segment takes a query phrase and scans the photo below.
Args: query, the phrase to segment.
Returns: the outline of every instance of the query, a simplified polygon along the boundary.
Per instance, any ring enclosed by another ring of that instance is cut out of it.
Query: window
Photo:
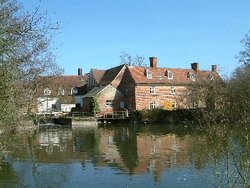
[[[191,72],[189,72],[188,71],[187,76],[190,80],[195,81],[195,74]]]
[[[209,78],[211,81],[214,80],[214,76],[211,74],[210,73]]]
[[[120,101],[120,108],[125,108],[125,104],[124,101]]]
[[[176,94],[176,87],[175,86],[171,86],[171,94]]]
[[[47,96],[51,95],[51,90],[49,88],[45,88],[47,89],[44,89],[44,95]]]
[[[60,88],[59,87],[58,94],[58,95],[62,95],[61,96],[65,95],[65,93],[64,89]]]
[[[155,88],[156,87],[152,86],[150,88],[150,93],[153,94],[155,93]]]
[[[128,95],[129,93],[129,91],[126,87],[125,89],[125,95]]]
[[[176,101],[172,101],[172,109],[176,109]]]
[[[152,72],[150,70],[146,70],[146,76],[148,79],[152,79]]]
[[[106,100],[106,107],[113,107],[114,103],[113,105],[113,100]]]
[[[156,103],[154,102],[150,102],[150,104],[149,108],[152,109],[156,108]]]
[[[173,72],[171,71],[166,71],[166,75],[168,79],[173,79]]]
[[[193,108],[198,108],[199,107],[197,102],[193,102]]]
[[[78,92],[77,88],[73,87],[72,89],[71,87],[71,95],[77,94]]]

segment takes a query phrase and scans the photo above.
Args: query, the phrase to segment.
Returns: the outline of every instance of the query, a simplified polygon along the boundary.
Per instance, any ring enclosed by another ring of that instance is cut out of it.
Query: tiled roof
[[[125,65],[122,65],[106,70],[101,80],[100,84],[103,85],[107,85],[111,83],[116,77],[121,70]]]
[[[106,70],[92,69],[93,74],[96,82],[98,85],[100,83],[104,75],[105,71]]]
[[[83,98],[94,97],[106,87],[108,86],[101,86],[99,87],[95,87],[85,95],[84,94]]]
[[[190,74],[195,76],[197,81],[197,76],[205,77],[203,76],[207,77],[212,74],[215,78],[219,77],[217,72],[209,71],[198,70],[197,72],[192,69],[188,69],[170,68],[160,68],[142,67],[128,66],[128,69],[133,79],[136,84],[173,84],[178,85],[187,84],[194,81],[192,81],[189,76]],[[172,72],[173,74],[173,79],[168,79],[168,71]],[[150,80],[147,76],[147,72],[151,73],[152,77]]]
[[[71,89],[74,87],[78,87],[83,86],[87,79],[87,76],[85,75],[74,75],[72,76],[62,76],[44,77],[40,78],[40,79],[38,87],[40,97],[41,96],[45,95],[44,94],[43,92],[45,88],[49,88],[51,91],[51,96],[55,96],[58,94],[59,88],[63,89],[64,91],[64,95],[71,95]]]

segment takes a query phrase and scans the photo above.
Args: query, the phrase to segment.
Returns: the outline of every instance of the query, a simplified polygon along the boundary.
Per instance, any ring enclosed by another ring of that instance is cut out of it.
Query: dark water
[[[105,127],[100,127],[96,129],[41,129],[32,133],[24,133],[13,136],[9,142],[8,146],[0,172],[0,187],[119,187],[200,187],[245,187],[249,182],[250,156],[249,145],[249,131],[248,127],[231,129],[222,127],[211,128],[207,131],[194,131],[188,127],[183,126],[131,125],[128,126],[116,125]]]

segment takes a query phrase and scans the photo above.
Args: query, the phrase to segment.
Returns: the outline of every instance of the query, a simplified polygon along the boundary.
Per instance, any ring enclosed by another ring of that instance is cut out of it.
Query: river
[[[48,129],[41,129],[28,133],[24,132],[8,137],[8,145],[4,159],[1,165],[0,174],[0,187],[106,187],[118,187],[122,188],[137,187],[153,188],[164,187],[168,187],[172,188],[179,187],[197,187],[201,188],[220,187],[243,187],[249,184],[250,168],[250,161],[249,126],[244,126],[226,127],[221,126],[209,128],[209,131],[195,130],[189,127],[181,125],[113,125],[103,126],[93,129],[72,129],[68,128]]]

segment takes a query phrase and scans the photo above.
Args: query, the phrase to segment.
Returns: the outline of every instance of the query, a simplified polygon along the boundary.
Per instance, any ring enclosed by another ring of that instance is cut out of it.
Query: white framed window
[[[190,80],[195,81],[195,74],[191,72],[189,72],[188,71],[187,76]]]
[[[208,76],[211,81],[214,80],[214,76],[211,74]]]
[[[176,109],[177,106],[176,101],[172,101],[172,109]]]
[[[151,71],[147,69],[146,70],[146,76],[148,79],[152,79],[153,76]]]
[[[150,86],[149,90],[150,92],[150,94],[155,94],[155,86]]]
[[[154,102],[150,102],[149,107],[149,109],[153,109],[156,108],[156,103]]]
[[[114,104],[113,100],[106,100],[106,107],[113,107],[114,105]]]
[[[173,79],[173,72],[171,71],[166,71],[166,75],[168,79]]]
[[[198,102],[193,102],[193,108],[198,108],[199,107]]]
[[[171,90],[170,88],[171,94],[176,94],[176,87],[175,86],[171,86]]]
[[[78,92],[77,88],[73,87],[72,89],[71,87],[71,95],[77,94]]]
[[[58,95],[63,96],[65,95],[65,93],[64,89],[60,88],[59,87],[58,94]]]
[[[51,95],[51,90],[49,88],[45,88],[47,89],[44,89],[44,95],[47,96]]]

